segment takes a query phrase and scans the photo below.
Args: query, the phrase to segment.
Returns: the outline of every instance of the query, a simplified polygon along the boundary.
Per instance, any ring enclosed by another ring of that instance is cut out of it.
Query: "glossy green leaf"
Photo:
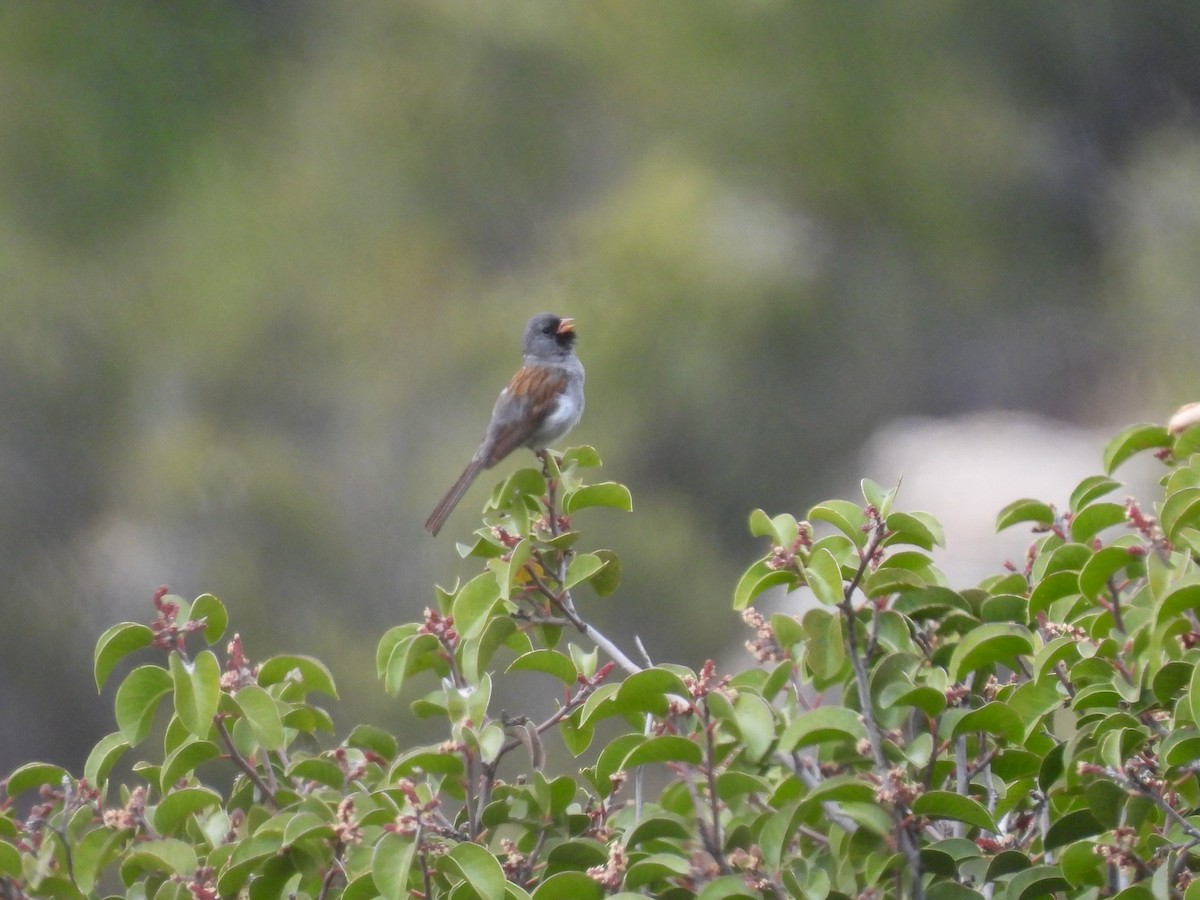
[[[811,555],[808,563],[804,568],[804,580],[818,600],[824,604],[832,606],[842,603],[844,599],[844,590],[840,566],[829,551],[817,548]]]
[[[433,667],[433,660],[440,652],[441,646],[436,636],[427,633],[407,637],[396,644],[386,664],[385,677],[385,686],[387,691],[394,695],[399,693],[407,677],[417,672]]]
[[[630,769],[647,764],[669,762],[680,762],[698,766],[702,759],[702,750],[696,742],[681,736],[668,734],[649,738],[629,752],[622,763],[621,768]]]
[[[1051,895],[1056,891],[1070,890],[1071,885],[1063,876],[1059,866],[1039,865],[1018,873],[1009,882],[1007,896],[1013,900],[1033,900]]]
[[[248,685],[238,690],[233,699],[241,711],[259,746],[265,750],[278,750],[283,748],[285,744],[283,725],[277,703],[269,693],[256,685]]]
[[[180,721],[189,732],[199,738],[206,738],[212,729],[221,694],[221,674],[219,662],[211,651],[203,650],[190,662],[184,662],[178,653],[172,652],[169,657],[170,670],[173,683],[175,709]]]
[[[805,649],[804,660],[815,675],[820,678],[833,678],[845,664],[846,659],[841,617],[840,612],[819,608],[807,610],[803,619],[803,629],[805,636]]]
[[[1071,520],[1070,533],[1073,540],[1080,542],[1089,541],[1102,531],[1113,526],[1124,524],[1126,520],[1126,507],[1122,504],[1111,502],[1097,502],[1086,507]]]
[[[1029,498],[1022,498],[1011,503],[1004,507],[997,516],[996,530],[1001,531],[1021,522],[1031,522],[1038,526],[1047,527],[1052,525],[1056,517],[1053,507],[1042,501]]]
[[[1100,497],[1108,495],[1122,486],[1121,483],[1105,475],[1095,475],[1083,479],[1071,494],[1067,508],[1073,513],[1076,513]]]
[[[449,852],[437,859],[436,866],[438,871],[455,883],[465,881],[470,887],[474,895],[483,900],[502,900],[505,896],[505,875],[499,862],[492,854],[478,844],[463,842],[455,845]]]
[[[569,657],[555,650],[543,649],[538,649],[523,654],[515,659],[508,667],[506,671],[538,671],[551,675],[569,686],[575,684],[578,678],[578,674],[575,665]]]
[[[887,541],[888,546],[893,546],[898,543],[909,544],[933,551],[934,546],[944,546],[944,536],[938,523],[926,514],[918,513],[893,512],[886,518],[886,528],[891,534]]]
[[[120,868],[122,879],[127,886],[146,872],[155,872],[170,876],[179,876],[192,877],[197,866],[197,857],[194,847],[183,841],[169,838],[146,841],[139,844],[123,859]]]
[[[866,731],[859,714],[850,709],[830,706],[801,713],[786,728],[781,736],[779,750],[788,753],[803,747],[826,742],[846,740],[854,742],[866,737]]]
[[[295,684],[301,686],[304,694],[320,692],[336,699],[338,696],[332,673],[324,663],[311,656],[292,654],[270,657],[260,665],[257,680],[259,686],[266,687],[281,683]]]
[[[222,805],[222,796],[215,791],[202,787],[187,787],[175,789],[165,795],[154,809],[152,819],[154,827],[160,835],[170,835],[182,824],[186,818],[200,810]]]
[[[998,828],[992,816],[984,806],[973,798],[948,791],[928,791],[917,797],[912,803],[912,811],[916,814],[933,818],[954,820],[963,822],[990,832],[997,832]]]
[[[1082,840],[1072,843],[1064,848],[1059,858],[1059,865],[1064,878],[1075,888],[1087,886],[1102,887],[1107,883],[1105,870],[1106,866],[1104,859],[1096,852],[1097,842]]]
[[[168,671],[158,666],[147,665],[133,669],[119,687],[115,699],[115,712],[118,726],[126,741],[131,745],[139,744],[149,733],[155,713],[162,698],[172,687],[172,678]]]
[[[403,837],[396,833],[385,833],[379,840],[373,851],[371,869],[375,885],[384,900],[403,900],[409,896],[408,887],[408,880],[416,850],[415,841],[411,838]]]
[[[60,766],[52,764],[35,762],[20,766],[9,775],[5,783],[5,791],[8,797],[15,797],[27,790],[47,786],[57,789],[61,789],[65,780],[71,780],[68,772]]]
[[[960,718],[952,730],[952,735],[956,737],[960,735],[980,731],[999,736],[1012,743],[1019,743],[1023,738],[1025,724],[1017,713],[1009,706],[1002,702],[992,701],[977,709],[970,711]]]
[[[1156,621],[1161,628],[1162,623],[1185,612],[1200,610],[1200,581],[1193,578],[1175,587],[1164,596],[1159,604]]]
[[[670,695],[689,697],[689,691],[679,675],[666,669],[656,667],[643,670],[630,676],[619,686],[616,697],[617,706],[624,713],[651,713],[657,716],[666,716]]]
[[[979,668],[1010,661],[1019,655],[1031,655],[1034,647],[1032,635],[1024,626],[1015,624],[990,623],[981,625],[964,635],[952,654],[948,669],[951,679],[958,682],[966,674]]]
[[[111,863],[117,856],[128,838],[126,831],[106,828],[98,828],[87,833],[72,850],[72,864],[76,885],[85,894],[92,894],[102,869]],[[0,863],[0,874],[5,869]],[[6,845],[0,843],[0,851]]]
[[[22,874],[22,865],[21,856],[16,847],[0,839],[0,876],[6,876],[12,878],[19,878]]]
[[[1088,809],[1080,809],[1058,817],[1050,826],[1043,841],[1046,850],[1054,850],[1084,838],[1093,836],[1107,829]]]
[[[598,556],[588,553],[575,554],[569,565],[564,585],[568,589],[589,580],[603,569],[605,564]]]
[[[810,520],[823,521],[832,525],[855,545],[860,548],[866,546],[867,536],[863,529],[867,522],[864,510],[855,504],[842,500],[830,500],[812,507],[806,516]]]
[[[228,613],[225,606],[218,598],[211,594],[206,593],[197,597],[193,603],[189,612],[189,621],[205,621],[204,638],[209,645],[216,644],[223,636],[228,626]]]
[[[778,569],[764,559],[751,566],[740,578],[734,593],[733,610],[738,611],[746,610],[760,594],[773,587],[786,584],[790,589],[796,582],[796,575],[792,571]]]
[[[879,516],[885,519],[890,514],[893,501],[899,489],[899,484],[889,490],[885,490],[882,486],[867,477],[860,481],[860,489],[865,502],[869,505],[874,506]]]
[[[181,780],[193,775],[197,767],[220,756],[222,751],[216,744],[210,741],[193,739],[174,749],[164,760],[160,773],[160,788],[165,792]]]
[[[465,584],[454,597],[451,614],[453,615],[455,628],[464,639],[475,638],[484,629],[488,617],[495,608],[501,597],[501,587],[494,572],[485,572]]]
[[[1172,445],[1172,437],[1163,426],[1155,424],[1139,424],[1126,429],[1109,441],[1103,452],[1103,466],[1106,473],[1110,474],[1125,461],[1133,455],[1144,450],[1168,447]]]
[[[1125,547],[1119,546],[1109,546],[1096,551],[1080,571],[1078,580],[1080,593],[1091,600],[1102,594],[1107,595],[1109,580],[1132,562],[1140,561]]]
[[[599,883],[584,872],[574,871],[559,871],[540,882],[531,896],[536,900],[599,900],[606,895],[604,889]]]
[[[749,521],[750,533],[756,537],[769,537],[776,546],[790,547],[795,541],[799,533],[799,524],[793,515],[786,513],[771,517],[763,509],[756,509],[750,514]]]
[[[148,626],[137,623],[127,622],[113,626],[103,633],[97,643],[94,654],[94,675],[98,691],[102,689],[113,669],[121,659],[133,652],[151,645],[154,636],[152,631]]]
[[[1200,487],[1192,487],[1179,490],[1167,496],[1159,514],[1159,521],[1168,539],[1174,541],[1184,527],[1195,527],[1200,521]]]
[[[130,746],[124,735],[119,732],[113,732],[101,739],[93,748],[84,764],[83,776],[92,786],[102,786],[116,763]]]
[[[568,515],[572,514],[581,509],[592,507],[606,507],[628,512],[632,511],[632,495],[626,486],[615,482],[604,482],[584,486],[564,496],[562,502],[563,512]]]
[[[621,584],[622,572],[620,559],[614,551],[606,549],[598,549],[593,553],[603,563],[602,568],[589,579],[588,584],[598,597],[607,597],[615,594]]]

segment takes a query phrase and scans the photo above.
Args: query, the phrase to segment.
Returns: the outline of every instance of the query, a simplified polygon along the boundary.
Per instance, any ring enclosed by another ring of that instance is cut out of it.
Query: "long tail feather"
[[[425,523],[425,527],[431,534],[436,536],[448,517],[484,467],[484,459],[473,459],[438,504]]]

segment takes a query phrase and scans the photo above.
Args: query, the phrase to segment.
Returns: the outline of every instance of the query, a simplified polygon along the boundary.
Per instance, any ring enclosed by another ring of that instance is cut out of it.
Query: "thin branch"
[[[219,736],[226,747],[230,758],[244,773],[260,793],[266,802],[274,809],[278,808],[275,794],[258,772],[256,768],[244,757],[236,747],[229,732],[225,726],[222,718],[219,716],[215,718],[215,725]]]

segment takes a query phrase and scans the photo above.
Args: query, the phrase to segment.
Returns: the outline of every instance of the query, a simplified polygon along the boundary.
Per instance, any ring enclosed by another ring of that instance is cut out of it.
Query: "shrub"
[[[236,634],[217,658],[229,622],[220,600],[157,595],[151,624],[120,623],[100,637],[94,658],[97,687],[122,670],[115,700],[117,730],[94,747],[80,778],[48,763],[23,765],[7,778],[0,827],[0,897],[251,898],[591,898],[604,896],[866,898],[1198,898],[1200,859],[1200,619],[1200,434],[1139,425],[1114,438],[1104,455],[1109,474],[1133,453],[1154,449],[1166,467],[1154,516],[1133,500],[1112,501],[1120,483],[1102,474],[1081,481],[1064,510],[1031,498],[1000,511],[998,527],[1031,526],[1035,536],[1023,562],[966,590],[952,589],[930,559],[942,533],[930,515],[896,509],[894,492],[864,481],[862,504],[836,499],[811,508],[806,520],[754,511],[749,525],[770,547],[736,585],[733,604],[748,625],[754,666],[735,674],[637,662],[589,624],[575,597],[585,583],[601,596],[619,589],[619,561],[609,550],[585,551],[576,513],[595,507],[631,508],[624,486],[584,480],[599,460],[589,447],[513,475],[497,488],[466,555],[480,562],[479,575],[438,597],[421,621],[392,627],[378,643],[378,674],[388,692],[426,690],[411,706],[415,714],[445,723],[443,743],[413,747],[378,728],[359,726],[335,744],[333,722],[315,698],[337,692],[325,665],[299,654],[250,663]],[[562,700],[544,715],[503,715],[491,708],[493,680],[516,670],[561,682]],[[815,602],[801,617],[759,614],[749,604],[773,586],[809,589]],[[582,771],[552,771],[545,745],[552,738],[575,757],[589,753]],[[136,747],[144,757],[119,784],[113,767]],[[149,744],[160,705],[169,709],[160,751]],[[154,654],[127,672],[126,656]]]

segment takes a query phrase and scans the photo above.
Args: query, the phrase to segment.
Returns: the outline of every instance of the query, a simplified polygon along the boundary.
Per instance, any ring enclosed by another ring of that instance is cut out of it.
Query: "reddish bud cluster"
[[[224,672],[221,677],[221,687],[223,691],[234,693],[242,687],[256,683],[258,672],[258,667],[250,664],[245,655],[240,634],[235,633],[227,646],[227,658]]]
[[[697,676],[684,676],[683,680],[693,698],[700,699],[711,693],[720,693],[731,701],[736,699],[737,691],[730,687],[731,675],[716,676],[716,663],[710,659],[705,662]]]
[[[628,866],[628,859],[619,841],[615,841],[610,844],[609,856],[605,865],[591,867],[586,870],[587,876],[609,891],[619,890],[623,881],[624,874]]]
[[[1129,496],[1126,500],[1126,517],[1131,526],[1142,535],[1145,540],[1152,545],[1169,551],[1171,547],[1155,518],[1144,513],[1141,509],[1135,498]]]
[[[358,823],[353,819],[353,812],[354,804],[352,798],[346,796],[338,805],[334,827],[334,834],[335,840],[344,845],[357,844],[362,842],[362,830]]]
[[[454,621],[453,616],[443,616],[435,610],[426,607],[423,614],[424,620],[417,634],[432,634],[447,648],[452,649],[456,647],[460,637],[453,627]]]
[[[751,606],[742,612],[743,621],[754,630],[755,636],[745,642],[745,648],[761,663],[781,662],[788,657],[777,640],[765,617]]]

